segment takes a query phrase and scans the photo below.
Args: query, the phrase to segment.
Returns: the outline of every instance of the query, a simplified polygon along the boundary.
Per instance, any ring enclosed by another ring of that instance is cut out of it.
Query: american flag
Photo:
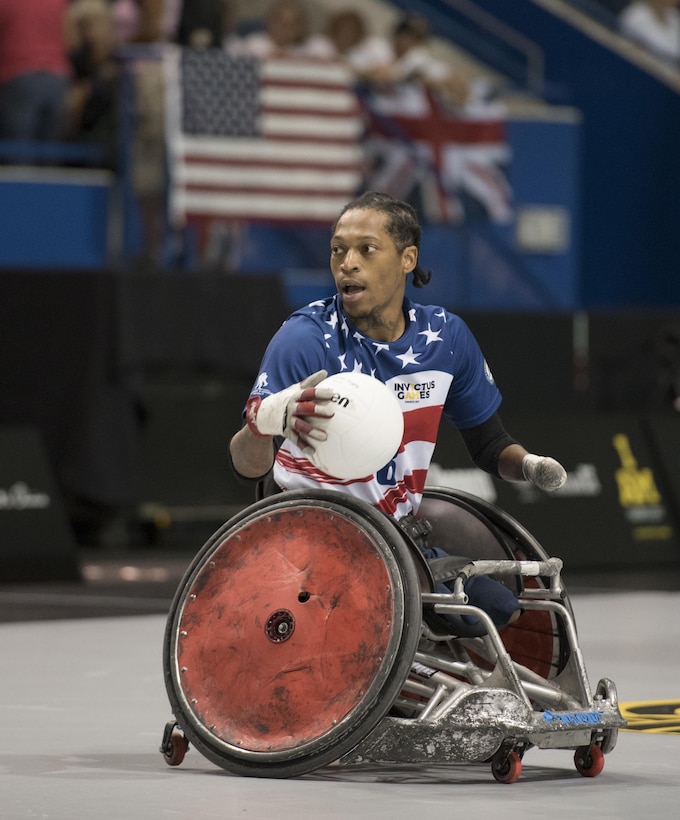
[[[229,55],[219,50],[175,49],[166,54],[167,122],[170,215],[174,225],[180,226],[194,220],[255,220],[296,223],[330,223],[361,187],[363,167],[363,118],[348,69],[339,63],[304,59],[263,59]]]

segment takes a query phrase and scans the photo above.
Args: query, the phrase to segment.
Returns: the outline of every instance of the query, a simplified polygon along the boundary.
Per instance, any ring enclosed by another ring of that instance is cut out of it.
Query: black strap
[[[425,549],[427,546],[427,538],[432,529],[431,523],[426,518],[417,518],[412,515],[407,515],[398,520],[399,526],[420,549]]]

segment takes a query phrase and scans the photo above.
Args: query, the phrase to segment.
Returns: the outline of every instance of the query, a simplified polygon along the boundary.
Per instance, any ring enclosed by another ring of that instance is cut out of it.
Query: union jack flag
[[[461,109],[449,110],[436,93],[417,83],[405,83],[384,94],[368,93],[362,97],[370,124],[367,151],[371,168],[365,181],[367,187],[383,190],[418,206],[426,222],[463,222],[467,216],[464,201],[475,202],[486,218],[498,223],[509,223],[512,218],[512,194],[504,168],[510,158],[510,151],[506,138],[504,113],[499,106],[486,103],[471,104]]]

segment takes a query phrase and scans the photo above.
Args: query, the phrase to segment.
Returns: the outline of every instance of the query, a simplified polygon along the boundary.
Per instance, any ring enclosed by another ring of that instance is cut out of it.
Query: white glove
[[[561,464],[553,458],[532,454],[528,454],[523,457],[522,464],[522,471],[525,479],[546,491],[553,491],[558,489],[564,485],[567,477],[567,473]]]
[[[324,429],[335,412],[328,403],[335,393],[331,388],[315,389],[317,385],[327,377],[327,371],[320,370],[302,381],[263,399],[259,397],[251,397],[246,404],[246,421],[252,432],[259,436],[284,436],[299,446],[307,453],[315,451],[311,440],[325,441],[328,437]]]

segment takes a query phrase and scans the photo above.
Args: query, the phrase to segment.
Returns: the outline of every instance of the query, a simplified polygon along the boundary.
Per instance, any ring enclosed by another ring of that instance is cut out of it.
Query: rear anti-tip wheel
[[[590,744],[592,745],[579,747],[576,751],[574,757],[575,766],[579,774],[585,777],[596,777],[601,773],[604,767],[604,753],[600,747],[595,744]]]
[[[520,755],[513,750],[507,753],[506,752],[496,753],[491,760],[491,770],[494,777],[498,782],[506,784],[511,784],[517,781],[521,774],[522,768],[522,761]]]

